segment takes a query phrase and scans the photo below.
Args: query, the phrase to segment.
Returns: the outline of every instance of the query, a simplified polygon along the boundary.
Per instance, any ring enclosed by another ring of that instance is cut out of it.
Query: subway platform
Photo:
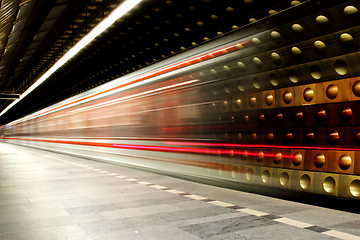
[[[182,239],[313,239],[360,239],[360,218],[359,214],[273,198],[266,196],[217,187],[106,163],[93,161],[4,143],[0,143],[0,239],[5,240],[57,239],[61,240],[96,239]]]

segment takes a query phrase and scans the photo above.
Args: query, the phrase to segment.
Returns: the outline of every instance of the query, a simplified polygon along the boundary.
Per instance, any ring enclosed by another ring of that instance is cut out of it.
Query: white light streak
[[[0,114],[1,117],[4,114],[15,105],[24,98],[45,81],[57,70],[67,62],[75,55],[86,46],[93,40],[109,27],[116,21],[137,5],[137,4],[143,0],[126,0],[120,5],[116,8],[105,18],[75,45],[61,58],[45,73],[32,85],[23,93],[20,96],[20,98],[15,100],[3,110]]]
[[[192,80],[167,86],[151,90],[123,97],[112,100],[94,105],[85,107],[71,111],[71,113],[80,112],[90,110],[92,110],[118,103],[119,102],[131,99],[137,97],[145,96],[146,95],[157,92],[170,89],[173,88],[182,86],[197,82],[200,81],[197,79],[193,79],[195,80]]]
[[[89,106],[78,109],[72,110],[70,113],[55,117],[57,118],[68,115],[89,110],[91,110],[107,106],[121,102],[132,98],[139,97],[165,90],[171,89],[176,87],[180,87],[186,85],[197,82],[200,80],[198,79],[194,79],[188,81],[162,87],[144,92],[139,93],[119,98],[105,102],[94,105]],[[32,119],[37,118],[50,113],[54,110],[51,108],[49,109],[47,108],[42,110],[24,118],[16,120],[7,124],[7,126],[15,125],[16,124],[27,121]],[[63,109],[64,108],[60,108],[56,110]]]

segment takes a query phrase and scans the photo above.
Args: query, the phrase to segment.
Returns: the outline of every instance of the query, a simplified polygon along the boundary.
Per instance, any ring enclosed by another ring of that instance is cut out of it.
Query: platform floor
[[[356,214],[318,207],[249,193],[210,186],[100,162],[96,162],[4,143],[0,143],[0,240],[59,239],[63,240],[94,239],[167,239],[175,240],[208,239],[328,239],[360,239],[360,216]]]

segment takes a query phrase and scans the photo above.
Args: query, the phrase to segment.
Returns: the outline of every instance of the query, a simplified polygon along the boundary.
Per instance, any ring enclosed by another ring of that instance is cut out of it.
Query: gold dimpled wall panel
[[[227,88],[223,84],[223,80],[215,81],[210,84],[216,89],[224,88],[226,94],[214,96],[205,91],[203,96],[217,104],[224,101],[232,102],[232,108],[227,108],[227,116],[220,111],[212,113],[211,119],[222,119],[212,124],[228,124],[226,131],[231,142],[241,145],[239,149],[256,154],[238,158],[238,163],[261,167],[258,183],[264,185],[270,184],[274,186],[335,196],[351,195],[353,199],[360,196],[360,182],[355,176],[360,174],[360,126],[360,108],[358,102],[360,98],[360,48],[358,42],[360,38],[358,25],[360,21],[359,4],[352,1],[294,21],[284,24],[249,37],[250,47],[240,55],[231,60],[227,60],[226,71],[233,74],[226,79]],[[347,175],[355,177],[352,184],[342,178]],[[233,88],[234,92],[225,90]],[[208,132],[201,132],[206,136]]]

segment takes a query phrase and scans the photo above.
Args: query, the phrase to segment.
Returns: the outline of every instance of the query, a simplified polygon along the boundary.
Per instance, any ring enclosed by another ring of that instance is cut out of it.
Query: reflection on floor
[[[272,198],[259,195],[215,187],[99,162],[90,161],[73,157],[1,143],[0,152],[0,239],[38,239],[158,239],[319,239],[360,239],[360,215]]]

